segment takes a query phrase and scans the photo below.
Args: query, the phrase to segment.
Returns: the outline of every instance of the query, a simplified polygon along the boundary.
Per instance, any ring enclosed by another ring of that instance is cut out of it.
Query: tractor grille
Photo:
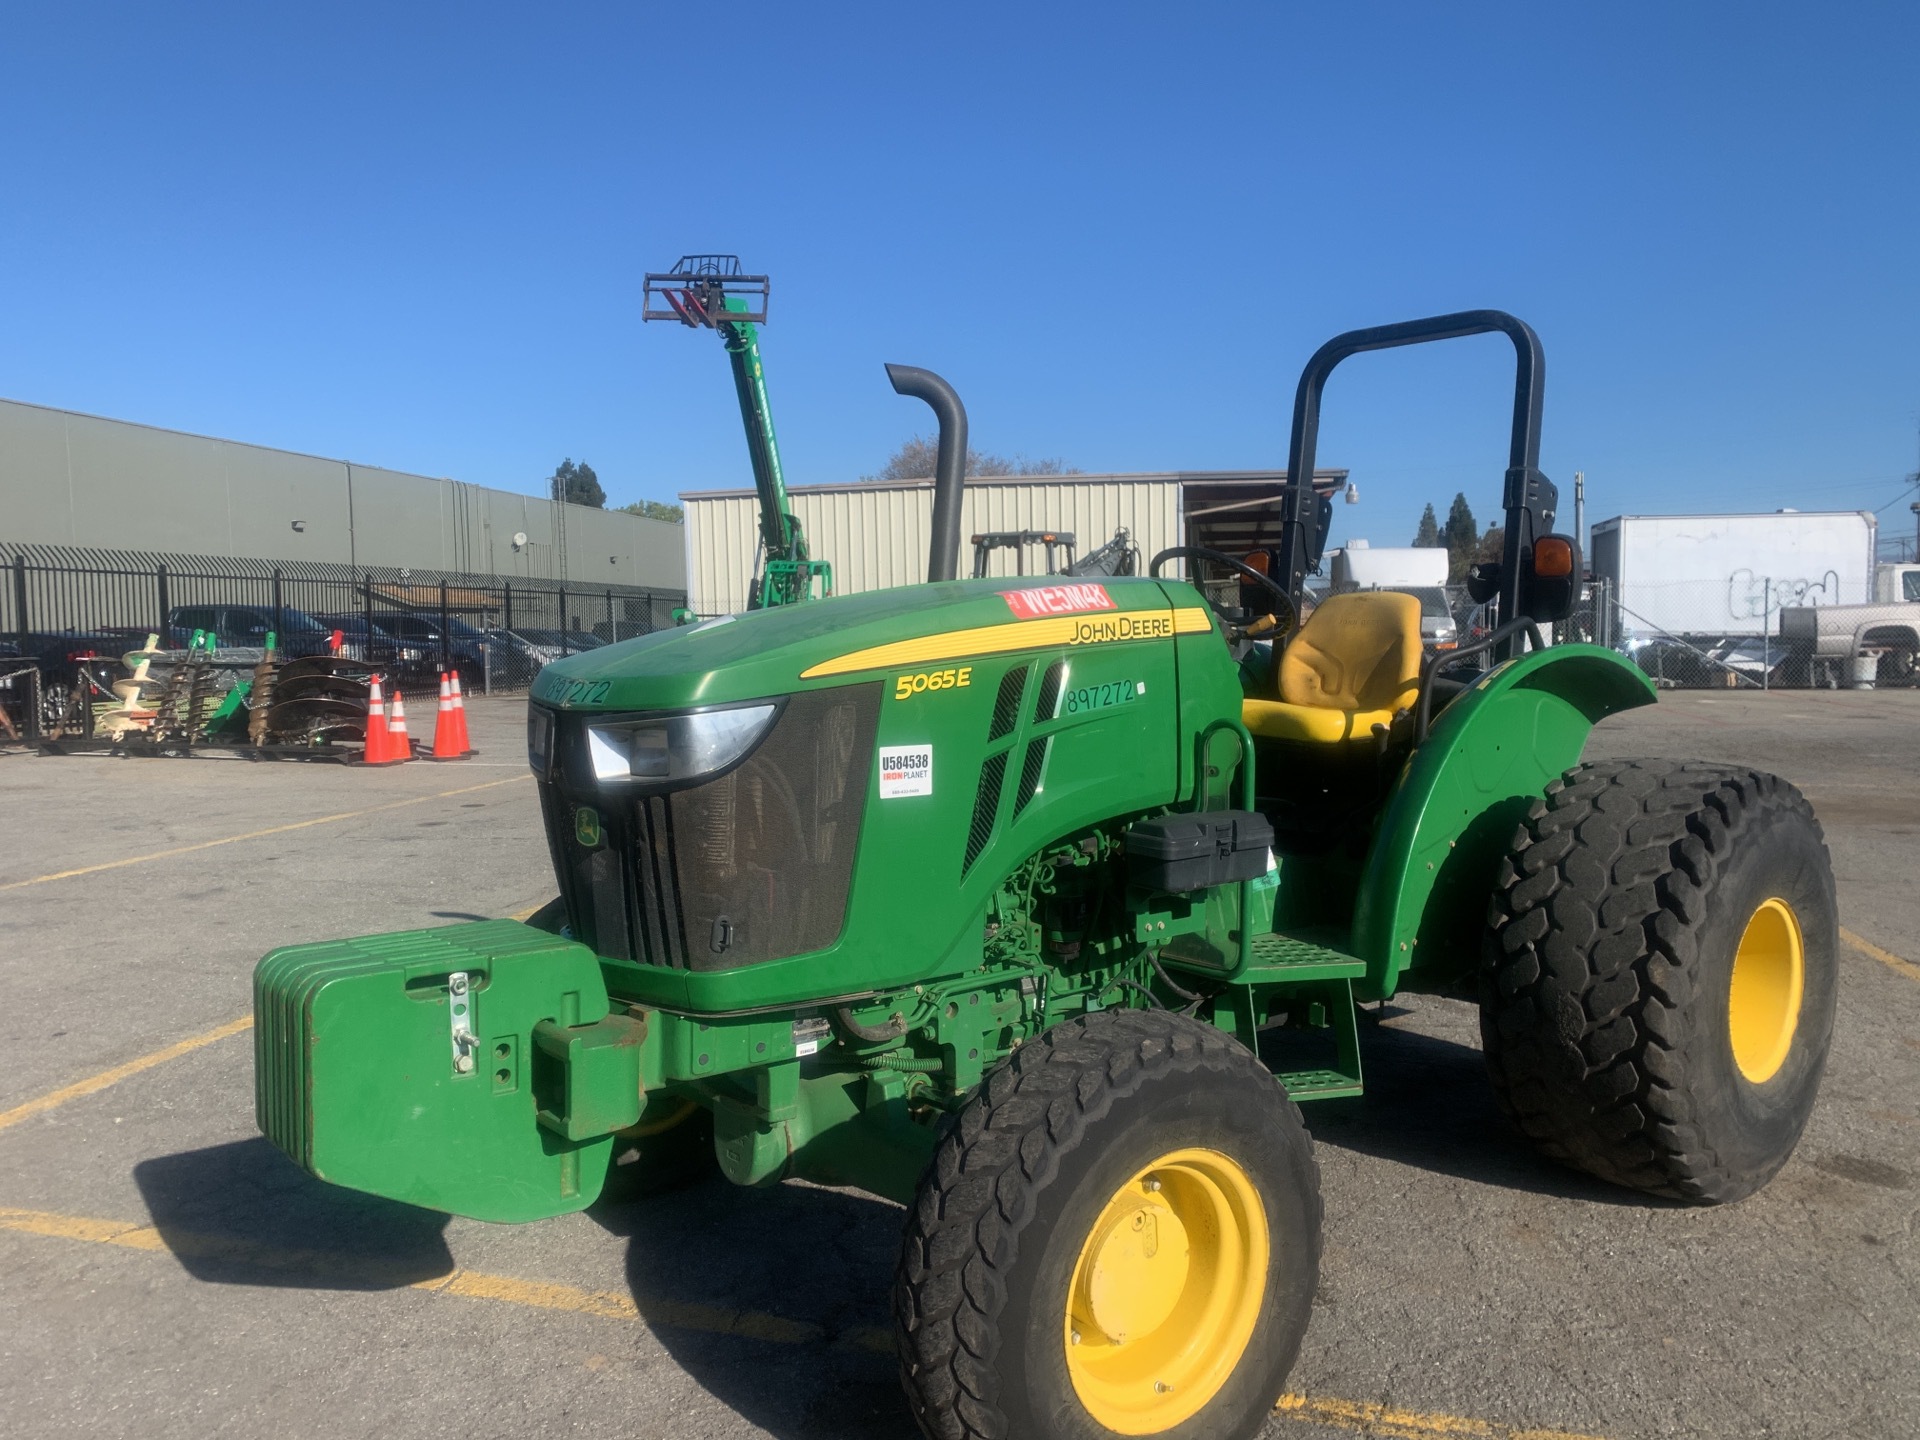
[[[991,837],[998,807],[1005,771],[1008,751],[1003,750],[987,758],[982,764],[975,804],[969,828],[962,868],[963,877],[971,869]]]
[[[1031,666],[1015,666],[1002,677],[997,694],[987,737],[989,745],[1012,732],[1017,722],[1020,703]]]
[[[872,683],[794,694],[752,755],[728,772],[671,792],[642,794],[629,787],[593,785],[585,760],[585,717],[560,717],[552,779],[542,782],[542,804],[551,849],[574,934],[603,956],[693,971],[724,970],[824,949],[840,936],[872,765],[881,686]]]
[[[1036,704],[1034,718],[1035,724],[1053,720],[1066,670],[1066,661],[1054,661],[1043,675]]]
[[[1050,737],[1043,737],[1028,742],[1017,788],[1014,806],[1014,815],[1016,819],[1022,814],[1037,793],[1043,774],[1049,746],[1051,742]]]

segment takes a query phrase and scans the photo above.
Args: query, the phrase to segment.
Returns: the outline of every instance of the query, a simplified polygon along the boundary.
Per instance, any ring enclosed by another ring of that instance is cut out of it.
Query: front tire
[[[1612,1182],[1700,1205],[1734,1201],[1759,1189],[1786,1163],[1811,1112],[1829,1047],[1836,999],[1837,909],[1828,851],[1810,805],[1791,784],[1764,772],[1667,761],[1584,764],[1553,783],[1520,828],[1491,902],[1482,973],[1482,1035],[1489,1071],[1502,1106],[1543,1153]]]
[[[941,1144],[910,1212],[893,1296],[903,1383],[919,1426],[934,1440],[1089,1440],[1121,1434],[1220,1440],[1251,1436],[1269,1416],[1298,1353],[1317,1280],[1321,1218],[1318,1173],[1298,1110],[1255,1056],[1214,1027],[1162,1011],[1108,1011],[1062,1023],[1020,1050],[979,1089]]]

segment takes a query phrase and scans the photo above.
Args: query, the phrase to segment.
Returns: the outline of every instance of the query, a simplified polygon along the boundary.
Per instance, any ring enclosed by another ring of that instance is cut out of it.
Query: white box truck
[[[1593,524],[1590,543],[1595,638],[1627,650],[1660,685],[1805,684],[1812,672],[1783,633],[1784,615],[1790,611],[1859,604],[1871,596],[1875,570],[1876,518],[1869,512],[1805,512],[1786,510],[1771,513],[1616,517]]]
[[[1607,600],[1617,617],[1616,639],[1630,647],[1662,636],[1682,638],[1697,645],[1780,635],[1779,613],[1786,608],[1866,603],[1871,597],[1875,568],[1876,520],[1870,512],[1781,512],[1761,514],[1622,516],[1597,522],[1591,527],[1590,562],[1594,579],[1607,585]]]
[[[1356,540],[1330,553],[1329,595],[1361,590],[1387,590],[1408,593],[1421,601],[1422,642],[1430,649],[1452,649],[1458,644],[1458,632],[1446,592],[1450,560],[1446,549],[1433,547],[1372,547],[1364,540]]]

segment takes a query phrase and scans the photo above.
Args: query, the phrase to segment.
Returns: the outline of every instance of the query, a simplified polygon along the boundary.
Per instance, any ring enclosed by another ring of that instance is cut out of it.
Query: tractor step
[[[1260,985],[1360,978],[1366,973],[1366,963],[1359,958],[1311,939],[1275,932],[1256,936],[1251,940],[1249,965],[1236,979],[1241,983]]]
[[[1332,1070],[1303,1070],[1276,1073],[1276,1077],[1294,1101],[1355,1097],[1363,1094],[1363,1086],[1359,1077]]]

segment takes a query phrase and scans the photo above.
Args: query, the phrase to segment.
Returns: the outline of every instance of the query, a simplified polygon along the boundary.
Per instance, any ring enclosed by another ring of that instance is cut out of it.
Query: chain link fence
[[[30,688],[47,704],[81,704],[117,676],[118,658],[156,636],[162,649],[183,649],[197,630],[215,635],[221,657],[239,664],[257,658],[269,633],[287,657],[334,652],[375,665],[401,685],[436,684],[440,669],[459,672],[464,689],[478,693],[524,690],[552,659],[672,626],[674,610],[686,604],[683,590],[625,585],[587,585],[435,571],[0,544],[0,711],[21,712]]]
[[[1915,684],[1916,621],[1920,621],[1920,605],[1903,617],[1897,605],[1869,615],[1863,607],[1850,607],[1846,626],[1823,625],[1816,611],[1834,606],[1838,598],[1825,581],[1777,582],[1770,577],[1738,574],[1725,580],[1638,584],[1625,596],[1603,579],[1588,587],[1573,615],[1556,627],[1556,639],[1590,641],[1625,653],[1662,688],[1726,688],[1771,689],[1903,687]]]

